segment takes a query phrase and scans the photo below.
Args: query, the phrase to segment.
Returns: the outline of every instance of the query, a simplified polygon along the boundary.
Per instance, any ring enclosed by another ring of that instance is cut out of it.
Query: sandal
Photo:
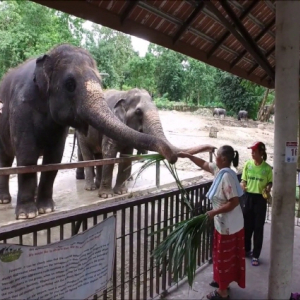
[[[219,288],[219,284],[215,281],[211,281],[213,282],[209,283],[210,286],[217,288]],[[227,290],[231,289],[229,288],[231,287],[227,287]]]
[[[259,264],[260,264],[258,259],[256,258],[252,258],[252,266],[259,266]]]
[[[214,291],[207,295],[207,299],[211,300],[226,299],[230,299],[229,295],[226,296],[228,297],[222,297],[217,291],[216,289],[215,291]]]

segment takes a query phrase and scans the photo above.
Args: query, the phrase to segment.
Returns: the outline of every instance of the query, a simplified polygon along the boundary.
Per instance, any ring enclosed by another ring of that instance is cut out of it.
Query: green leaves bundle
[[[190,201],[188,194],[182,185],[177,173],[176,167],[168,163],[164,158],[164,157],[158,154],[152,154],[148,155],[140,155],[147,160],[138,172],[137,179],[143,171],[158,161],[162,161],[173,176],[176,183],[181,194],[181,198],[189,210],[192,217],[190,219],[182,221],[178,223],[164,228],[158,231],[151,233],[152,236],[161,232],[175,228],[154,250],[152,254],[158,264],[160,264],[166,258],[167,264],[171,263],[174,279],[177,283],[179,272],[183,264],[184,258],[186,262],[185,272],[186,270],[189,285],[192,287],[194,281],[197,264],[197,252],[201,243],[201,236],[208,228],[210,221],[207,214],[203,214],[194,216],[194,205],[192,201]]]

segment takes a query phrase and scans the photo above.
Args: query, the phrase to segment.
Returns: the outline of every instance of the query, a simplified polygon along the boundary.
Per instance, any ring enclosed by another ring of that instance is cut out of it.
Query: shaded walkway
[[[264,243],[260,260],[262,264],[258,267],[252,267],[250,259],[246,259],[246,288],[244,289],[239,288],[236,283],[231,284],[231,290],[230,295],[231,299],[267,299],[267,295],[269,270],[270,261],[269,257],[270,247],[270,234],[271,226],[270,222],[265,224],[264,239]],[[192,290],[190,290],[187,282],[181,285],[170,293],[165,299],[206,299],[206,295],[215,289],[209,286],[209,283],[212,279],[212,265],[209,265],[196,275],[195,282]],[[295,227],[294,243],[294,264],[293,273],[292,292],[300,292],[300,231],[300,227]]]

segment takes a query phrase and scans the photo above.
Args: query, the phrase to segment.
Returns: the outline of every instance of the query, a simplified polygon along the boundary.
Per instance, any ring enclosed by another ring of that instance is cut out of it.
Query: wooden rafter
[[[208,59],[212,56],[214,52],[218,49],[220,45],[224,43],[227,38],[232,34],[230,33],[232,32],[228,31],[223,34],[223,35],[218,41],[209,51],[207,55]],[[240,18],[241,22],[254,8],[259,2],[259,0],[255,0],[250,3],[250,4],[242,14],[241,14]]]
[[[275,73],[273,69],[268,61],[263,55],[260,50],[247,31],[229,6],[227,2],[221,0],[220,3],[229,16],[235,24],[238,29],[241,33],[241,34],[235,29],[227,19],[216,7],[212,2],[208,1],[207,0],[206,5],[220,20],[223,24],[236,38],[254,58],[274,81],[275,79]]]
[[[254,39],[255,42],[258,42],[269,30],[275,23],[275,18],[274,18]],[[230,68],[234,67],[245,55],[248,52],[245,50],[243,51],[242,51],[240,55],[231,63]]]
[[[197,17],[202,10],[205,4],[202,0],[196,7],[192,13],[186,21],[179,29],[176,33],[173,39],[173,43],[175,44],[180,38],[187,29],[193,22]]]
[[[128,1],[128,5],[125,7],[124,11],[120,17],[120,21],[122,25],[123,24],[125,20],[130,14],[138,4],[140,2],[137,0],[130,0],[132,1]]]
[[[254,70],[258,67],[259,67],[259,64],[255,64],[248,72],[247,74],[249,75],[253,73]],[[268,58],[275,50],[275,45],[266,53],[266,57]]]

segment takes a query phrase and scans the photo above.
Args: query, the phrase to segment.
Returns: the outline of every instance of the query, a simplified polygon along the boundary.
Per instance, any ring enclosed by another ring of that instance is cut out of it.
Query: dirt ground
[[[245,161],[251,157],[251,150],[247,149],[252,143],[259,140],[266,144],[268,158],[268,162],[273,165],[274,131],[274,122],[265,123],[257,122],[252,120],[246,121],[239,121],[231,117],[213,117],[210,109],[202,109],[192,113],[173,111],[160,111],[160,115],[166,135],[173,144],[179,147],[188,147],[200,144],[211,144],[219,147],[226,144],[230,145],[239,152],[240,158],[240,166],[236,169],[241,170]],[[177,168],[183,170],[191,169],[200,170],[192,163],[186,159],[180,159],[176,164]],[[217,127],[217,138],[209,138],[209,132],[211,127]],[[207,155],[199,155],[207,158]]]

